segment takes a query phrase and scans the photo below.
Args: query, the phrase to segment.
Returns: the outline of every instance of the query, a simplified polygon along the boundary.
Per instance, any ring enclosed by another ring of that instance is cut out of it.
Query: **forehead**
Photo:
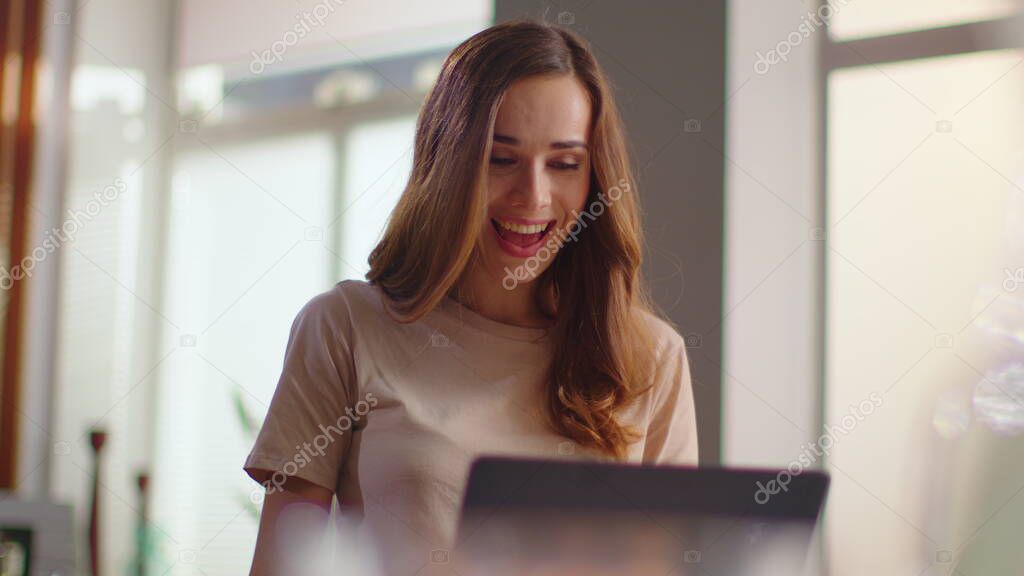
[[[506,92],[495,121],[495,132],[518,138],[525,146],[536,145],[546,146],[549,142],[573,139],[586,140],[589,136],[591,108],[587,92],[579,80],[571,75],[537,76],[520,79],[513,83]]]

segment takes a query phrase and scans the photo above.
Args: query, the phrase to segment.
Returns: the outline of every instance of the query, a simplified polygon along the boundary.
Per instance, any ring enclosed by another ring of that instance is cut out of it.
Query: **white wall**
[[[108,432],[101,478],[102,574],[123,573],[130,565],[135,549],[134,533],[140,516],[135,475],[150,467],[154,381],[151,372],[160,357],[155,337],[162,318],[158,278],[164,173],[168,140],[177,129],[170,78],[173,3],[162,0],[98,0],[80,5],[74,13],[75,29],[67,177],[60,222],[70,220],[67,210],[84,210],[72,239],[54,253],[60,264],[54,368],[49,454],[50,496],[56,501],[73,505],[79,573],[88,570],[87,540],[92,472],[88,430],[95,425]],[[95,198],[108,190],[103,204]]]
[[[815,441],[820,420],[820,348],[821,230],[823,219],[819,185],[818,56],[820,29],[801,37],[782,62],[766,66],[760,58],[807,24],[807,3],[732,0],[728,6],[726,139],[728,156],[725,179],[724,304],[722,399],[722,463],[729,466],[786,467],[797,458],[807,443]],[[819,530],[807,567],[811,574],[820,566]]]
[[[798,29],[808,11],[806,3],[733,0],[729,7],[727,106],[727,150],[731,160],[726,166],[725,303],[723,398],[723,462],[728,465],[785,466],[797,456],[804,443],[814,440],[818,419],[818,299],[821,245],[814,229],[821,227],[818,185],[817,56],[819,31],[802,40],[789,53],[786,61],[755,70],[758,59]]]
[[[227,77],[248,76],[254,53],[262,54],[267,50],[275,50],[281,57],[274,56],[274,72],[331,65],[454,45],[476,32],[480,21],[491,19],[491,3],[478,0],[447,0],[441,4],[400,0],[261,0],[233,1],[182,0],[181,27],[184,34],[179,53],[180,67],[189,68],[211,64],[223,67]]]
[[[29,499],[46,498],[50,485],[48,460],[51,454],[51,431],[53,426],[50,409],[54,376],[55,333],[57,328],[59,258],[50,252],[43,260],[37,261],[30,277],[26,279],[23,325],[25,338],[22,353],[20,381],[22,390],[17,455],[17,491]],[[35,248],[45,246],[52,229],[60,227],[64,188],[68,112],[66,104],[70,81],[69,63],[72,53],[72,24],[70,20],[66,26],[53,26],[44,30],[41,42],[41,64],[38,68],[37,79],[36,109],[40,111],[35,151],[29,218],[27,250],[30,254]],[[55,15],[70,8],[71,0],[51,2],[41,9],[43,21],[52,21]]]

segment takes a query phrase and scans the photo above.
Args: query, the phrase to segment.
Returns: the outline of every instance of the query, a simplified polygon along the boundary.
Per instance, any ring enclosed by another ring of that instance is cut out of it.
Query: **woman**
[[[473,457],[485,453],[697,465],[697,442],[689,366],[682,337],[652,312],[640,278],[642,241],[636,194],[619,117],[604,75],[583,40],[568,30],[541,23],[522,21],[497,25],[474,35],[451,52],[419,115],[411,177],[369,262],[368,282],[343,281],[305,304],[292,326],[283,372],[263,427],[244,469],[267,488],[252,573],[271,573],[283,546],[274,528],[284,507],[298,501],[325,514],[335,494],[343,516],[359,519],[360,532],[373,537],[390,574],[426,574],[449,559],[465,477]]]

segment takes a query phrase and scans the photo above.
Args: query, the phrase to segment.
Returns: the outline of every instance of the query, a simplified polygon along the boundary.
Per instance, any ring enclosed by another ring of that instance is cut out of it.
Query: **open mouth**
[[[503,248],[517,256],[530,255],[538,248],[554,227],[556,220],[550,220],[545,223],[523,223],[495,218],[490,218],[490,224],[495,230]]]

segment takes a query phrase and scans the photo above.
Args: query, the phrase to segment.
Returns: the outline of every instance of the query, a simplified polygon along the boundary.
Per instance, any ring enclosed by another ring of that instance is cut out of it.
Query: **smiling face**
[[[506,92],[495,121],[494,138],[488,171],[487,217],[483,225],[482,261],[489,274],[501,280],[511,271],[525,270],[529,273],[516,281],[528,282],[539,276],[553,261],[557,238],[565,238],[565,231],[576,214],[582,211],[588,195],[591,165],[587,145],[590,136],[591,106],[586,89],[573,75],[527,77],[515,82]]]

